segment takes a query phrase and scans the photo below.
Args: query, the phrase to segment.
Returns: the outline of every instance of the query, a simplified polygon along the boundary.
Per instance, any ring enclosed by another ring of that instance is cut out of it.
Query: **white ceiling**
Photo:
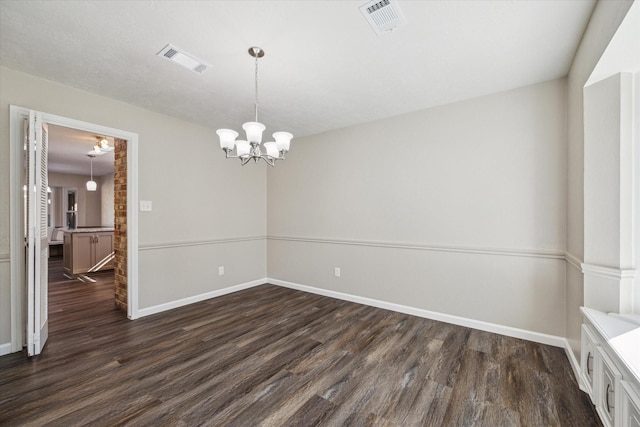
[[[403,27],[378,37],[368,25],[358,8],[367,1],[21,1],[1,0],[0,5],[0,64],[11,68],[211,127],[213,140],[217,140],[213,130],[222,127],[240,129],[242,122],[253,120],[253,59],[246,53],[249,46],[261,46],[267,53],[260,63],[260,121],[267,125],[267,132],[286,130],[299,137],[554,79],[566,75],[596,0],[398,1],[408,23]],[[169,42],[212,66],[201,76],[155,55]]]
[[[55,125],[49,125],[48,130],[48,140],[49,144],[48,157],[48,168],[49,172],[55,172],[79,175],[90,175],[91,162],[87,154],[96,144],[98,136],[103,137],[106,135],[99,135]],[[114,169],[114,156],[113,151],[95,157],[93,161],[93,176],[102,176],[113,173]],[[106,136],[110,147],[114,146],[113,138]]]
[[[635,72],[640,71],[640,2],[635,2],[631,6],[624,19],[609,43],[606,49],[596,65],[585,85],[587,86],[598,81],[621,71],[630,72]]]

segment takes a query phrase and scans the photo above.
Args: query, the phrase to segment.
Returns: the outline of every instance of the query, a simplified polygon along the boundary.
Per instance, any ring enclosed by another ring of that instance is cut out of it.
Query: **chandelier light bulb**
[[[250,143],[247,141],[241,140],[237,140],[235,143],[237,152],[237,156],[242,158],[246,157],[250,155],[251,147]]]
[[[286,152],[289,151],[290,146],[290,142],[293,137],[292,133],[286,132],[277,132],[272,135],[276,142],[277,147],[278,151],[282,151]]]
[[[222,149],[233,150],[234,146],[236,142],[235,139],[240,135],[236,131],[228,129],[220,129],[216,131],[216,132],[220,139],[220,144]]]
[[[276,158],[279,156],[279,150],[278,150],[275,142],[267,142],[263,144],[265,148],[269,157]]]
[[[246,122],[241,126],[246,133],[247,141],[251,142],[260,143],[262,142],[262,134],[266,127],[262,123],[256,122]]]

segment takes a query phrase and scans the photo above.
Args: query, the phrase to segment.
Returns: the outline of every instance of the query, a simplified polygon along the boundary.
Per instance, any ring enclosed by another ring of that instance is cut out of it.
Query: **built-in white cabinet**
[[[590,397],[593,403],[595,404],[594,395],[593,391],[595,387],[595,378],[594,374],[595,370],[595,364],[597,341],[595,334],[590,326],[583,324],[582,327],[582,339],[581,362],[581,373],[585,390]]]
[[[582,308],[583,316],[580,369],[580,381],[582,389],[589,395],[603,424],[607,427],[640,427],[640,375],[640,325],[623,319],[590,309]]]
[[[621,383],[621,409],[620,413],[621,425],[627,427],[640,427],[640,394],[631,383],[623,380]]]
[[[616,412],[619,407],[619,398],[620,394],[618,391],[622,375],[613,362],[602,347],[598,345],[596,361],[598,365],[595,371],[597,373],[595,386],[596,409],[603,423],[607,427],[613,427],[621,424],[616,424]]]

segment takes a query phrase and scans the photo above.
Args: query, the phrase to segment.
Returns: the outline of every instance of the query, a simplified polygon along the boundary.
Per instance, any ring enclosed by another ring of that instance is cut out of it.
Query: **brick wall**
[[[115,285],[115,304],[117,308],[127,311],[127,141],[119,139],[115,139],[115,148],[114,153],[115,157],[114,168],[114,206],[115,210],[114,221],[114,245],[115,257],[114,261]]]

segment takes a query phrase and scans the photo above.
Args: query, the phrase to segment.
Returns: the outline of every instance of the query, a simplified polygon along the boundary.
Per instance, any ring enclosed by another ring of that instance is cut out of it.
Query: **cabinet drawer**
[[[620,394],[619,387],[621,379],[621,374],[612,361],[601,347],[597,347],[597,352],[595,373],[596,387],[595,391],[596,405],[596,409],[599,414],[604,425],[608,427],[614,427],[619,414],[620,404]]]

